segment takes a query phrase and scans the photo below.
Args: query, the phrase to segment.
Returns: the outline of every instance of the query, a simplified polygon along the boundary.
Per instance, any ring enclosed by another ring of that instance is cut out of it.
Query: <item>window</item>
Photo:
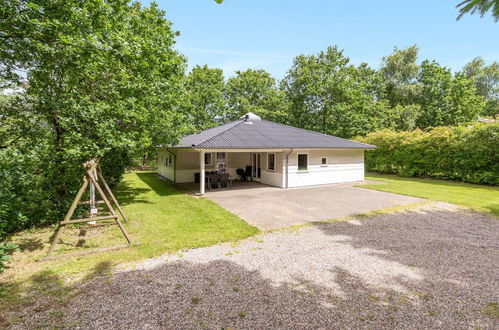
[[[308,154],[298,154],[298,171],[307,171],[308,169]]]
[[[274,153],[270,153],[268,154],[267,155],[267,170],[270,171],[275,171],[275,155]]]
[[[171,154],[169,154],[168,160],[168,164],[170,167],[173,163],[173,155]]]
[[[321,157],[321,167],[327,167],[328,163],[328,161],[327,157]]]
[[[226,153],[224,152],[217,152],[216,155],[216,171],[220,172],[221,173],[225,173],[226,165],[227,162],[226,157]]]
[[[205,165],[212,165],[212,154],[210,153],[205,153]]]

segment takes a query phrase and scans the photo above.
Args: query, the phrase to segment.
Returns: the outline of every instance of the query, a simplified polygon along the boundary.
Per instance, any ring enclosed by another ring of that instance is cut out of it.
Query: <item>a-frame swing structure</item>
[[[119,218],[108,197],[110,197],[119,213],[125,222],[127,222],[125,215],[117,200],[108,185],[103,176],[100,168],[98,159],[93,159],[83,164],[85,174],[82,185],[75,198],[63,221],[60,222],[57,228],[49,250],[46,257],[41,259],[49,259],[52,254],[65,226],[70,224],[87,223],[93,223],[106,220],[114,220],[120,229],[129,244],[131,244],[131,240]],[[90,216],[87,218],[75,219],[71,219],[78,205],[87,204],[90,206]],[[110,215],[101,216],[97,216],[98,212],[97,204],[105,204]],[[122,245],[113,247],[81,252],[83,253],[98,252],[123,247]],[[88,187],[89,191],[90,201],[84,201],[81,200]],[[95,188],[102,199],[103,200],[95,200]],[[105,192],[99,183],[99,178],[105,188]],[[70,254],[81,254],[79,252]]]

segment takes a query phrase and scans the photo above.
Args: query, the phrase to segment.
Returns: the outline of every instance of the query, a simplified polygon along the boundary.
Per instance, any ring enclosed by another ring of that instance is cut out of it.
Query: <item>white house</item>
[[[219,171],[229,173],[232,178],[237,178],[236,170],[240,168],[250,171],[252,181],[283,188],[296,187],[358,181],[364,181],[364,150],[376,148],[374,146],[264,120],[250,112],[238,120],[184,137],[178,145],[170,147],[160,147],[158,151],[158,174],[178,183],[199,182],[201,195],[205,193],[205,171]]]

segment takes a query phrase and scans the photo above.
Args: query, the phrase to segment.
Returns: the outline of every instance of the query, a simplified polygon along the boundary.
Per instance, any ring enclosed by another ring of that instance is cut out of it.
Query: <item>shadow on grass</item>
[[[13,323],[18,326],[27,318],[27,315],[20,316],[16,313],[29,310],[29,315],[42,314],[50,310],[48,317],[43,317],[35,322],[30,328],[67,328],[68,324],[64,322],[64,314],[60,311],[71,302],[70,301],[82,293],[81,285],[88,281],[98,280],[99,277],[111,275],[112,263],[108,261],[103,261],[95,266],[82,280],[75,283],[68,282],[67,279],[48,269],[39,272],[30,277],[25,284],[17,282],[0,282],[0,327],[7,328]]]
[[[499,218],[499,203],[493,203],[495,204],[490,204],[483,206],[483,208],[489,210],[489,212],[493,214],[497,217]]]
[[[167,181],[160,180],[156,175],[156,173],[148,172],[137,172],[136,175],[157,194],[160,196],[167,196],[184,194],[185,193],[179,190],[171,183]]]
[[[130,204],[139,203],[145,204],[150,203],[147,199],[137,197],[140,195],[149,192],[150,190],[146,188],[142,188],[134,187],[130,183],[126,182],[121,182],[118,189],[115,192],[115,196],[118,201],[119,205],[126,205]]]
[[[42,239],[38,238],[24,238],[17,242],[16,242],[18,245],[21,252],[23,252],[27,251],[32,252],[36,250],[40,250],[44,248],[44,244]]]

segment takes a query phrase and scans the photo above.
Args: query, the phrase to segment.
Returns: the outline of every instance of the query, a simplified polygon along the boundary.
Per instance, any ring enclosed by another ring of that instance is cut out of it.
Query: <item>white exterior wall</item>
[[[273,171],[268,170],[268,154],[273,152],[263,152],[261,158],[261,168],[262,166],[261,173],[261,177],[260,182],[269,185],[284,188],[284,178],[283,174],[285,170],[283,160],[283,152],[275,152],[275,170]]]
[[[240,168],[245,169],[247,165],[251,165],[251,156],[249,152],[229,152],[227,155],[228,159],[227,160],[227,173],[229,173],[232,178],[237,178],[238,176],[236,172],[237,169]]]
[[[168,161],[170,154],[166,149],[162,148],[158,150],[158,157],[157,161],[158,173],[164,177],[170,180],[174,181],[174,163],[175,159],[172,160],[174,161],[170,164],[169,165]]]
[[[289,155],[288,178],[288,188],[346,182],[364,181],[364,150],[321,150],[311,149],[307,150],[294,151]],[[168,164],[168,151],[159,148],[158,155],[158,173],[171,180],[179,183],[194,182],[194,175],[199,172],[199,152],[189,151],[176,151],[175,164]],[[286,176],[285,151],[275,151],[276,158],[275,171],[268,171],[268,152],[261,152],[261,177],[259,181],[265,184],[283,188],[286,187]],[[240,168],[245,169],[247,165],[252,165],[251,152],[227,152],[227,171],[233,178],[237,178],[236,169]],[[308,154],[308,171],[298,171],[298,156],[301,152]],[[206,171],[215,171],[216,152],[212,152],[212,164],[204,166]],[[327,166],[321,166],[321,157],[327,157],[328,161]]]
[[[288,187],[300,187],[305,186],[347,182],[364,181],[364,150],[304,150],[302,151],[294,151],[289,155],[288,178]],[[308,171],[298,171],[298,155],[303,153],[308,154]],[[327,157],[327,166],[321,165],[321,157]]]
[[[183,151],[177,151],[176,176],[176,182],[181,183],[194,182],[194,178],[195,174],[200,172],[200,165],[199,152]],[[215,153],[212,153],[212,163],[208,165],[205,165],[205,171],[211,171],[215,170]]]

